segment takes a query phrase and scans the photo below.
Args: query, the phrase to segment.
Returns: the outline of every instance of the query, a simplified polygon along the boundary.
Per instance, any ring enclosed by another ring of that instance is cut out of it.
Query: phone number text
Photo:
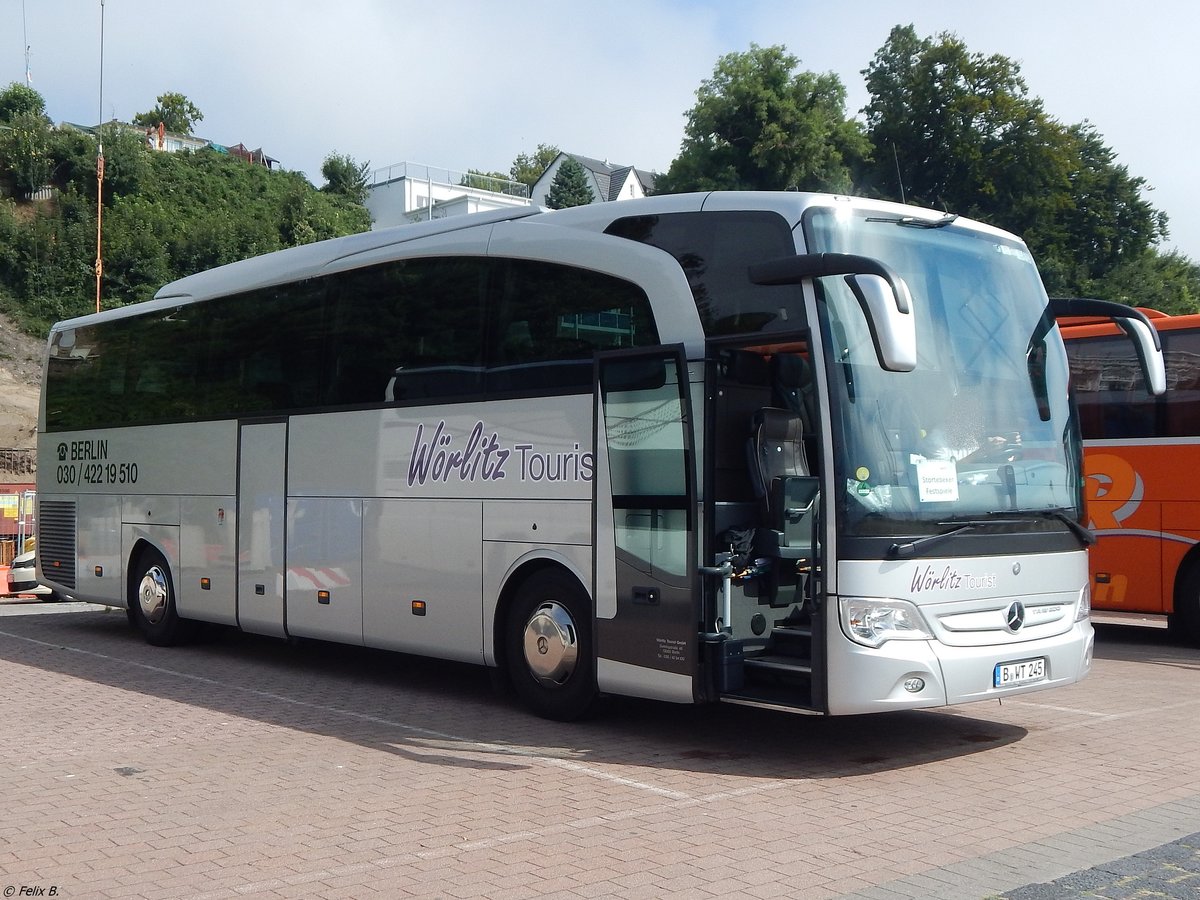
[[[60,464],[56,470],[56,479],[59,484],[68,485],[125,485],[136,484],[138,479],[138,465],[134,463],[110,463]]]

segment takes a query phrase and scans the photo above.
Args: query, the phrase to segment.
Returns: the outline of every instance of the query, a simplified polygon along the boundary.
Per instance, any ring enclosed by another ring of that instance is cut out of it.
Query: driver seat
[[[789,410],[768,407],[760,409],[752,415],[751,460],[751,473],[756,495],[764,501],[768,526],[777,535],[780,556],[808,556],[812,551],[814,534],[813,523],[813,504],[816,498],[818,481],[810,476],[803,440],[803,422],[801,416]]]
[[[801,476],[809,474],[803,439],[803,421],[800,415],[790,410],[767,407],[757,410],[752,417],[752,474],[756,494],[761,498],[765,498],[768,509],[772,507],[772,497],[775,480],[791,476]]]

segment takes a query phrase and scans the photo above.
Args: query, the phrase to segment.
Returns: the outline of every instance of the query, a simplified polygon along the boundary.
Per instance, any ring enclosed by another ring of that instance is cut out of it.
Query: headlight
[[[1090,616],[1090,582],[1080,591],[1080,597],[1075,617],[1075,622],[1080,622],[1088,620]]]
[[[844,633],[852,640],[870,647],[878,647],[888,640],[929,640],[933,638],[918,608],[910,602],[893,599],[841,598],[840,603],[841,622]]]

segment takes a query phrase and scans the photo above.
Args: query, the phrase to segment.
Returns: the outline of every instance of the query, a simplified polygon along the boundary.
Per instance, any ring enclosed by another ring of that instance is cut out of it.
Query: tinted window
[[[1079,412],[1081,433],[1084,439],[1144,438],[1153,436],[1158,432],[1156,402],[1147,393],[1131,340],[1122,335],[1065,341],[1071,370],[1071,384]]]
[[[593,354],[597,351],[658,344],[658,337],[646,295],[638,286],[611,276],[573,267],[521,260],[500,261],[492,317],[487,388],[493,393],[590,390]]]
[[[479,399],[487,391],[499,395],[567,393],[590,390],[592,357],[597,350],[658,344],[646,294],[627,281],[587,270],[528,261],[462,257],[407,260],[168,309],[56,334],[48,365],[46,427],[51,431],[158,422],[275,414],[320,408]]]
[[[1145,392],[1141,374],[1130,342],[1124,335],[1066,342],[1071,371],[1071,382],[1079,412],[1082,437],[1086,439],[1144,437],[1154,434],[1154,409]],[[1135,403],[1137,397],[1146,402]]]
[[[1162,397],[1154,398],[1147,394],[1143,377],[1130,340],[1121,334],[1066,342],[1072,373],[1072,384],[1080,414],[1082,435],[1086,439],[1166,437],[1200,437],[1200,332],[1188,330],[1160,332],[1165,362],[1167,391]]]
[[[315,280],[159,311],[59,333],[51,349],[47,377],[47,429],[55,430],[272,413],[307,407],[317,402],[322,381],[323,285]]]
[[[606,231],[611,234],[651,245],[670,253],[679,262],[690,284],[705,333],[715,335],[797,330],[805,327],[801,290],[798,285],[762,286],[750,283],[747,270],[751,264],[796,254],[793,236],[785,220],[776,213],[764,211],[719,211],[640,216],[616,220]]]
[[[1165,405],[1164,435],[1172,437],[1190,437],[1200,435],[1200,331],[1181,331],[1161,331],[1167,376],[1167,392],[1159,402]]]
[[[405,260],[334,276],[330,337],[331,384],[326,401],[332,405],[381,403],[386,401],[413,402],[436,398],[478,396],[482,391],[483,305],[489,264],[486,259],[466,257]]]
[[[188,336],[196,345],[193,381],[176,382],[181,395],[194,400],[194,408],[187,417],[217,418],[232,414],[261,415],[310,407],[319,401],[325,375],[322,366],[325,283],[315,279],[223,298],[186,307],[193,324]]]
[[[120,423],[125,405],[126,362],[129,330],[125,322],[112,322],[105,329],[79,328],[57,333],[50,350],[45,383],[46,405],[46,427],[50,430],[92,427],[102,423]]]

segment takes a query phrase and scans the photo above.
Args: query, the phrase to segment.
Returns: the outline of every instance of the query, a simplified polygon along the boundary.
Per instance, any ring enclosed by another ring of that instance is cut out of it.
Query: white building
[[[520,183],[473,173],[461,173],[407,162],[403,162],[371,172],[365,205],[371,215],[373,229],[462,214],[519,206],[528,206],[530,202],[528,186]]]
[[[568,156],[584,167],[595,203],[644,197],[653,190],[654,174],[628,166],[614,166],[607,162],[572,154],[560,153],[531,188],[521,183],[474,173],[465,173],[408,162],[402,162],[372,171],[365,204],[372,217],[372,228],[376,229],[425,220],[532,204],[545,206],[548,193],[561,164]]]

